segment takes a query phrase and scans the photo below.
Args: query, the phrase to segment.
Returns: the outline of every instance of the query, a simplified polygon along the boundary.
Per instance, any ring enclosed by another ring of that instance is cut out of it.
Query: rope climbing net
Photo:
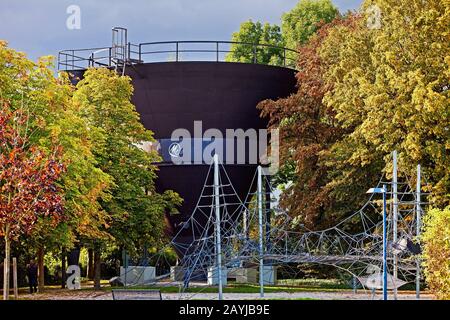
[[[387,249],[387,288],[394,290],[407,283],[420,281],[420,262],[418,256],[420,249],[417,239],[420,228],[420,219],[423,214],[420,185],[419,181],[415,191],[411,186],[412,179],[404,174],[405,182],[387,181],[383,176],[375,187],[380,188],[386,187],[387,208],[376,193],[368,194],[368,200],[361,208],[330,228],[322,230],[310,230],[304,226],[296,224],[286,211],[279,206],[278,199],[274,198],[275,191],[268,176],[263,175],[260,167],[256,172],[245,199],[240,199],[224,166],[218,163],[209,167],[196,207],[169,244],[181,258],[178,268],[182,278],[167,280],[169,274],[158,276],[153,284],[162,285],[178,285],[181,299],[194,298],[207,285],[219,285],[219,300],[221,291],[228,278],[254,270],[253,282],[259,269],[259,283],[263,295],[263,286],[275,282],[276,268],[281,268],[286,279],[296,279],[302,271],[302,264],[318,264],[334,267],[349,275],[354,286],[356,282],[364,289],[383,289],[383,247]],[[386,213],[386,246],[383,245],[383,212]],[[165,256],[156,254],[156,265],[167,263]],[[240,277],[241,281],[250,281],[250,277]],[[197,286],[196,291],[189,290],[190,286]],[[289,280],[279,280],[285,284],[289,284]],[[192,240],[186,242],[186,236]]]

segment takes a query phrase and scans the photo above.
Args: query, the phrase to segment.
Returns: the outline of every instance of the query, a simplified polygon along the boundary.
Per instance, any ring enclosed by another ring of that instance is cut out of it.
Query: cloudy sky
[[[111,41],[111,27],[116,26],[128,27],[129,39],[133,43],[168,40],[229,40],[231,33],[239,29],[240,23],[249,19],[279,24],[281,15],[292,8],[299,0],[108,0],[0,0],[0,39],[8,41],[9,45],[18,50],[26,52],[31,59],[44,55],[56,55],[59,50],[66,49],[109,46]],[[66,11],[70,5],[78,5],[81,10],[81,29],[71,30],[66,27],[66,22],[69,16]],[[342,12],[357,9],[363,0],[332,0]]]

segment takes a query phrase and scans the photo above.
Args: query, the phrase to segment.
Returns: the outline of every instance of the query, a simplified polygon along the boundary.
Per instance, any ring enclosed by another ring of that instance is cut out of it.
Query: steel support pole
[[[386,200],[387,192],[386,185],[383,185],[383,300],[387,300],[387,230],[386,219],[387,211]]]
[[[245,208],[243,211],[243,230],[244,236],[247,241],[248,238],[248,228],[247,224],[248,222],[247,211]]]
[[[264,179],[264,184],[265,188],[264,193],[264,201],[263,205],[265,212],[266,221],[265,222],[265,230],[266,236],[265,251],[266,253],[270,251],[271,249],[270,233],[271,231],[271,191],[270,184],[268,180],[269,179]]]
[[[220,196],[219,191],[220,193],[219,178],[219,163],[218,156],[219,155],[215,154],[213,159],[214,163],[214,191],[215,213],[215,226],[216,242],[217,264],[218,284],[218,288],[219,292],[218,297],[219,300],[223,300],[223,291],[222,274],[221,237],[221,228],[220,205]]]
[[[393,243],[397,245],[398,225],[398,183],[397,170],[398,172],[397,165],[397,153],[396,149],[393,153],[393,173],[392,184],[393,206],[393,211],[392,215],[393,223]],[[394,250],[393,263],[393,286],[394,284],[393,292],[394,300],[397,300],[397,291],[396,280],[398,276],[398,257],[396,252]]]
[[[418,242],[420,237],[421,231],[421,209],[420,205],[421,201],[421,168],[420,164],[418,165],[417,166],[417,171],[416,194],[416,232],[417,240]],[[420,274],[421,270],[420,265],[420,258],[418,255],[416,258],[416,299],[420,299]]]
[[[258,165],[257,180],[257,190],[258,214],[259,236],[259,263],[260,261],[259,270],[260,293],[260,297],[263,298],[264,296],[264,261],[263,256],[264,252],[263,245],[263,216],[262,209],[263,205],[262,200],[262,167]]]

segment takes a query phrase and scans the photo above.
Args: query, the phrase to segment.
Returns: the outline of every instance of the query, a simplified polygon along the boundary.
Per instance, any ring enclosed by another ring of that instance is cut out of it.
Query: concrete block
[[[126,271],[124,267],[120,267],[120,277],[125,286],[130,285],[134,285],[145,284],[155,279],[156,272],[156,268],[148,266],[147,267],[141,266],[130,266],[126,268]]]
[[[275,285],[277,281],[277,267],[275,266],[263,266],[263,283],[266,285]]]
[[[235,271],[235,278],[237,283],[256,283],[258,282],[257,277],[257,271],[256,269],[248,268],[236,268]]]
[[[172,281],[184,281],[184,276],[185,272],[183,267],[181,266],[172,266],[170,269],[170,277]]]
[[[208,267],[207,271],[208,279],[207,281],[208,285],[218,285],[218,278],[219,280],[218,272],[218,268],[214,266],[212,267]],[[223,267],[222,268],[222,282],[223,286],[226,286],[227,284],[227,272],[228,272],[227,268]]]

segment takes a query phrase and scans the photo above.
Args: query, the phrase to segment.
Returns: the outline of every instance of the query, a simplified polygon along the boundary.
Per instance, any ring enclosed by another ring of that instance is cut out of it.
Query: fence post
[[[176,42],[176,62],[178,62],[178,56],[179,48],[179,44],[180,43]]]
[[[8,259],[4,258],[4,262],[3,264],[4,268],[3,268],[4,273],[3,282],[3,298],[4,300],[8,300],[9,298],[9,288],[8,283],[9,279],[7,269],[7,260]]]
[[[219,42],[216,42],[216,62],[219,62]]]
[[[15,300],[18,300],[18,292],[17,275],[17,258],[15,257],[13,257],[13,280],[14,296]]]
[[[140,43],[139,45],[139,62],[143,61],[142,60],[142,56],[141,49],[142,45]]]

